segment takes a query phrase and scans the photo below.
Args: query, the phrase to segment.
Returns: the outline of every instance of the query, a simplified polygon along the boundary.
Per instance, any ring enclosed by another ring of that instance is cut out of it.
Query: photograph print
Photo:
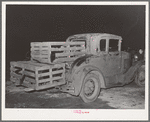
[[[71,110],[73,114],[90,114],[90,110],[144,110],[146,107],[146,96],[147,94],[145,90],[146,84],[146,62],[146,40],[147,36],[146,21],[147,19],[146,4],[124,4],[120,5],[116,4],[96,4],[75,2],[75,4],[69,4],[61,3],[51,4],[51,2],[47,4],[29,4],[5,4],[5,67],[5,81],[3,81],[5,88],[5,103],[4,109],[18,109],[23,110],[26,108],[32,110],[36,108],[37,109]]]

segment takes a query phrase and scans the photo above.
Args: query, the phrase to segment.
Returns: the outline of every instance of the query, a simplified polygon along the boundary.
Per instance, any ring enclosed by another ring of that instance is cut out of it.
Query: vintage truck
[[[28,91],[33,90],[40,90],[53,88],[57,88],[63,92],[69,93],[69,94],[81,97],[83,101],[87,103],[95,101],[98,97],[101,89],[105,88],[109,88],[118,86],[122,86],[131,82],[135,79],[138,80],[138,85],[141,85],[138,79],[137,74],[139,74],[140,69],[143,64],[143,61],[138,61],[135,65],[131,66],[131,55],[127,52],[121,50],[122,37],[117,35],[102,33],[90,33],[86,34],[78,34],[68,37],[65,42],[31,42],[31,61],[14,61],[10,62],[10,80],[17,85],[22,85],[28,87],[24,90]]]

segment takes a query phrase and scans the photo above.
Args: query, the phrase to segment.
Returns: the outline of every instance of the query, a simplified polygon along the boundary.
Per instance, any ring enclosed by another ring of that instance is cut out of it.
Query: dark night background
[[[9,73],[10,61],[19,61],[24,60],[26,56],[25,56],[28,51],[30,51],[30,42],[53,41],[65,41],[68,36],[76,34],[85,33],[109,33],[118,35],[123,37],[123,41],[122,46],[130,47],[135,49],[140,48],[145,48],[145,6],[119,5],[120,6],[91,5],[48,5],[44,6],[36,5],[7,5],[6,10],[6,62],[7,60],[6,67],[7,73]]]

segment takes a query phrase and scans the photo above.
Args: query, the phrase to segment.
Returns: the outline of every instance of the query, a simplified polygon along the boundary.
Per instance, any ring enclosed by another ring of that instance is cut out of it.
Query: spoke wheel
[[[91,96],[93,94],[95,87],[94,81],[93,80],[95,79],[89,79],[85,84],[84,91],[86,96]]]
[[[81,97],[83,101],[87,103],[95,101],[99,95],[100,91],[100,81],[98,76],[92,73],[91,73],[87,75],[86,75],[83,82],[82,88],[80,93],[80,97]]]

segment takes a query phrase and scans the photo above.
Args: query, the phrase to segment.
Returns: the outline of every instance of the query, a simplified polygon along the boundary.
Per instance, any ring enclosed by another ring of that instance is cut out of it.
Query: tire
[[[138,86],[143,87],[145,86],[145,69],[141,68],[138,72],[135,79],[135,82]]]
[[[100,81],[98,76],[92,73],[90,73],[86,75],[84,79],[80,94],[80,96],[85,103],[89,103],[94,101],[98,98],[100,91],[101,86],[100,85]]]

